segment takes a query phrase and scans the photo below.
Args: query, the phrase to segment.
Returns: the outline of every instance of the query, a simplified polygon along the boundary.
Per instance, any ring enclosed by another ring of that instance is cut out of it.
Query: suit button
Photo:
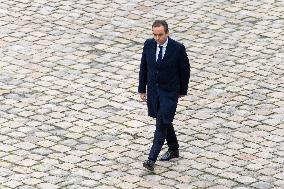
[[[156,82],[156,86],[159,86],[158,82],[157,84]]]

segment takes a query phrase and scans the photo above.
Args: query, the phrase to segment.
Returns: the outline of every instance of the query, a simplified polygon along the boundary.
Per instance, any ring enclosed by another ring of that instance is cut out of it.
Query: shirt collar
[[[167,47],[168,41],[168,36],[167,39],[165,42],[166,43],[164,43],[161,45],[160,46],[157,42],[157,47],[162,46],[165,48]]]

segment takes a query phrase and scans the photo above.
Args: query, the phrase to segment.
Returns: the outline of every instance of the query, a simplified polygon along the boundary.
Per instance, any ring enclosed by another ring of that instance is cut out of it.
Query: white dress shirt
[[[159,52],[160,50],[159,46],[163,46],[162,51],[162,58],[163,58],[165,53],[168,42],[168,37],[166,41],[164,44],[160,45],[157,43],[156,54],[156,60],[157,62]]]

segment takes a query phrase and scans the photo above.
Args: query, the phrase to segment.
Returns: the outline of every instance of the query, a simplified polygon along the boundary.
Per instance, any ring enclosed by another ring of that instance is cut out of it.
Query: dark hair
[[[163,26],[165,30],[165,31],[167,34],[169,30],[168,29],[168,25],[166,21],[164,20],[155,20],[153,24],[152,25],[152,30],[154,27],[158,27]]]

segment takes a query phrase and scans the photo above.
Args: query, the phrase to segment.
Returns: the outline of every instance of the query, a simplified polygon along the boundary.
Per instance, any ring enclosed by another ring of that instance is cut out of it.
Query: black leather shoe
[[[168,161],[173,158],[178,158],[179,156],[179,151],[177,150],[175,151],[168,151],[162,156],[160,160],[163,161]]]
[[[151,160],[145,160],[147,161],[143,162],[143,167],[147,168],[148,170],[153,171],[155,167],[155,162]]]

